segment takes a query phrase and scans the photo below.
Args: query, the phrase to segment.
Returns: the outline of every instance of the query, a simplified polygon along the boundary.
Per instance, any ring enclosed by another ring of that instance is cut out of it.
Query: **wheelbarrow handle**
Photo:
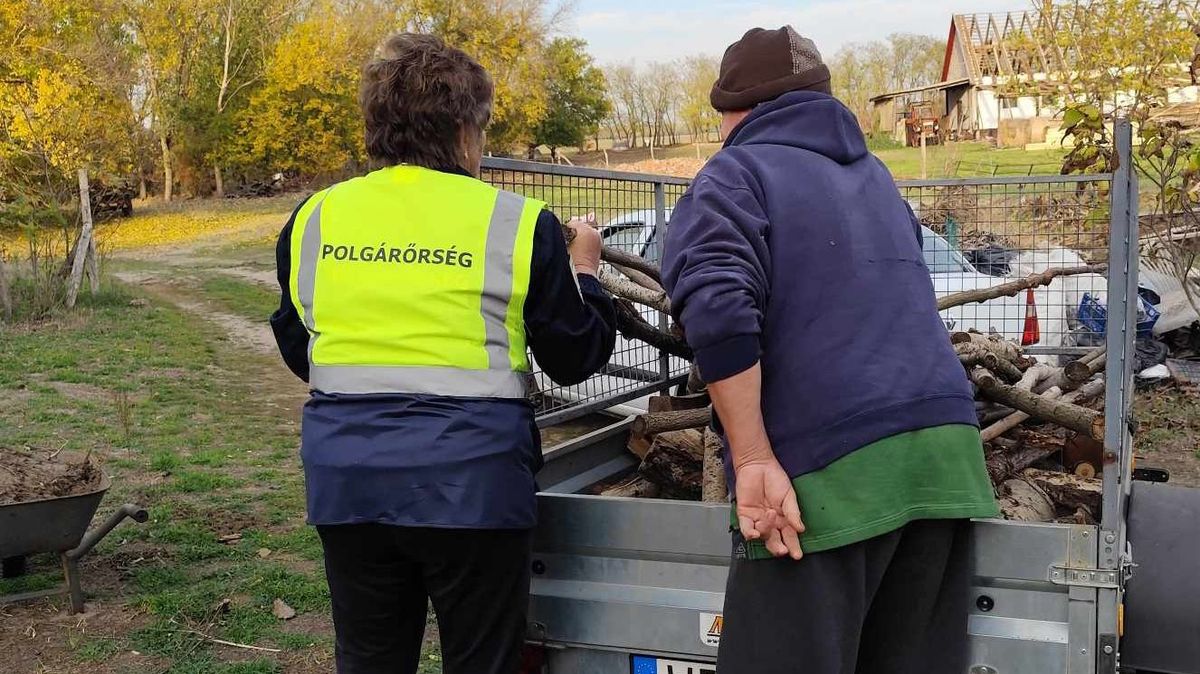
[[[127,517],[141,523],[148,521],[149,517],[147,510],[138,505],[127,503],[116,510],[102,525],[87,532],[77,547],[65,553],[66,557],[71,560],[77,560],[88,553],[94,546],[117,526]]]

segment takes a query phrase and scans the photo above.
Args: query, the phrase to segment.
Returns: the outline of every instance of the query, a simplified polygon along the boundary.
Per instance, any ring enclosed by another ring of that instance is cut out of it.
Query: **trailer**
[[[963,222],[1017,224],[1037,233],[1048,205],[1062,212],[1060,241],[1092,242],[1088,255],[1108,263],[1102,514],[1095,525],[976,520],[972,523],[968,674],[1110,674],[1132,672],[1200,673],[1200,495],[1200,491],[1134,480],[1131,413],[1137,290],[1137,179],[1130,171],[1131,132],[1128,123],[1116,124],[1120,168],[1112,174],[910,181],[899,184],[905,196]],[[625,448],[631,420],[626,419],[546,450],[534,543],[526,672],[557,673],[699,674],[714,671],[723,625],[724,589],[731,550],[729,504],[596,496],[592,487],[633,471],[638,461]],[[665,227],[666,193],[680,183],[651,176],[488,159],[483,176],[497,185],[545,199],[562,215],[592,211],[602,218],[641,207],[658,210],[657,227]],[[679,384],[682,378],[669,359],[651,348],[634,354],[632,345],[623,357],[645,375],[624,385],[583,386],[584,395],[556,397],[553,386],[540,391],[546,402],[540,416],[547,424],[589,413]],[[1042,332],[1046,342],[1026,350],[1044,356],[1069,356],[1084,352],[1064,338],[1074,328],[1067,321]],[[1052,287],[1038,297],[1042,307],[1057,300]]]

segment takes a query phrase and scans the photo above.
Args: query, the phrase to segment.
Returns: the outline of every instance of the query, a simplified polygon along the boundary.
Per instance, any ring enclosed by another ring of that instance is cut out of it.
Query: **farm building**
[[[908,137],[906,121],[912,110],[931,107],[937,118],[940,138],[950,140],[989,139],[1002,146],[1016,146],[1057,141],[1058,115],[1063,104],[1053,82],[1069,71],[1070,55],[1051,38],[1072,22],[1071,9],[1047,4],[1046,12],[1035,10],[1003,13],[954,15],[951,20],[940,81],[924,87],[881,94],[871,99],[874,112],[873,126],[880,131],[891,131],[896,141],[905,142]],[[1013,80],[1035,84],[1025,89],[1043,92],[1009,97],[1001,93]],[[1193,102],[1197,100],[1197,87],[1191,86],[1172,93],[1172,102]]]

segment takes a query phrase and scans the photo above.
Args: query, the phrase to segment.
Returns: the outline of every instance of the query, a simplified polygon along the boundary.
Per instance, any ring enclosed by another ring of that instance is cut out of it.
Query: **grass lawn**
[[[1054,175],[1059,173],[1065,152],[1059,148],[1044,150],[1028,151],[1021,148],[995,149],[983,143],[952,143],[944,145],[926,147],[928,178],[949,177]],[[888,167],[897,179],[921,178],[921,148],[905,148],[879,150],[876,154]]]
[[[1065,152],[1062,148],[1028,151],[1022,148],[995,149],[985,143],[963,142],[929,146],[927,150],[927,174],[928,178],[1058,174]],[[899,180],[921,178],[921,148],[884,147],[873,150]],[[619,171],[622,166],[651,159],[648,147],[629,150],[608,153],[608,166]],[[695,144],[654,149],[654,158],[660,160],[695,160],[697,152]],[[601,153],[589,152],[571,157],[577,165],[604,166],[605,159]],[[721,148],[720,143],[700,144],[700,156],[705,160]]]
[[[299,407],[305,396],[304,386],[285,371],[276,355],[229,340],[218,327],[168,301],[179,296],[240,318],[265,331],[264,320],[278,298],[266,285],[201,268],[179,277],[176,268],[143,260],[110,264],[115,273],[130,269],[172,280],[170,285],[110,284],[95,298],[84,292],[78,310],[36,323],[0,328],[0,449],[98,457],[114,480],[99,517],[126,501],[149,508],[150,523],[125,523],[83,561],[83,582],[92,611],[78,622],[47,607],[63,608],[61,599],[0,608],[0,650],[5,672],[220,673],[331,672],[332,632],[319,540],[304,522],[303,484],[297,452]],[[0,581],[0,594],[52,587],[61,580],[57,559],[33,557],[29,576]],[[434,627],[421,671],[441,671]],[[297,618],[282,622],[271,613],[276,598],[297,610]],[[269,253],[269,245],[240,246],[243,263]],[[221,640],[268,650],[254,650],[217,644]]]
[[[150,297],[144,306],[126,289],[112,286],[96,298],[85,295],[80,311],[34,325],[4,329],[0,343],[0,393],[8,403],[0,408],[0,446],[98,456],[114,479],[101,513],[127,500],[149,507],[152,521],[144,525],[124,524],[84,564],[84,583],[101,615],[70,630],[64,649],[52,649],[8,671],[35,671],[39,665],[72,672],[114,664],[114,671],[274,672],[295,658],[326,662],[329,656],[328,599],[320,567],[320,548],[314,533],[303,524],[303,493],[296,452],[297,425],[294,409],[301,387],[287,385],[271,361],[231,347],[183,312]],[[59,570],[53,559],[35,559],[34,575],[0,584],[0,593],[55,581]],[[253,651],[215,647],[207,637],[282,650],[275,658]],[[271,615],[271,604],[278,597],[300,612],[301,618],[286,624]],[[6,628],[38,620],[23,607],[10,607]],[[7,629],[0,638],[5,653],[21,652],[17,636]],[[218,536],[241,535],[241,539],[224,545]]]

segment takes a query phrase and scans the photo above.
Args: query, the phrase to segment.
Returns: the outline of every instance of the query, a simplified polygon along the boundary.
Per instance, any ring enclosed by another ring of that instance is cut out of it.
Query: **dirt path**
[[[121,281],[140,287],[155,296],[165,300],[181,309],[220,326],[234,343],[262,354],[273,354],[277,348],[274,339],[267,322],[253,322],[241,316],[222,311],[212,302],[200,299],[188,291],[190,282],[199,282],[194,277],[174,276],[168,279],[164,273],[141,271],[121,271],[114,274]]]
[[[235,267],[216,267],[210,268],[211,271],[246,280],[274,289],[278,289],[278,283],[276,272],[272,271],[248,268],[241,266]]]

